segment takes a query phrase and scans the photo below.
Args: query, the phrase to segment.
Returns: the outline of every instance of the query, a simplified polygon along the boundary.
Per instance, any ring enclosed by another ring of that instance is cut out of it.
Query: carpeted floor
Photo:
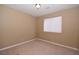
[[[21,45],[17,47],[11,48],[4,51],[1,51],[0,54],[3,55],[74,55],[78,54],[78,52],[70,49],[58,46],[47,43],[39,40],[34,40],[34,41]]]

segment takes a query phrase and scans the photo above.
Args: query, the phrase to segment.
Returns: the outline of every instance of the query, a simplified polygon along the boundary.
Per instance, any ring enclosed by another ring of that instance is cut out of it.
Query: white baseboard
[[[60,46],[67,48],[72,49],[79,52],[79,50],[76,48],[72,48],[74,47],[67,46],[57,43],[46,40],[37,38],[33,39],[19,43],[9,46],[2,48],[0,48],[0,51],[4,51],[4,50],[18,46],[22,45],[26,43],[28,43],[35,40],[39,40],[52,44]]]
[[[22,45],[26,43],[28,43],[34,40],[35,40],[37,39],[33,39],[19,43],[9,46],[2,48],[0,48],[0,52],[1,51],[11,48]]]
[[[67,48],[72,49],[79,52],[79,50],[76,48],[68,46],[61,44],[53,42],[46,40],[37,38],[39,39],[37,40],[39,40],[52,44],[56,45]]]

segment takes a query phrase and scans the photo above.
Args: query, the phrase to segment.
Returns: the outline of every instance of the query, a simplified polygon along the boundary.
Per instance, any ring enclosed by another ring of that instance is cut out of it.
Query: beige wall
[[[79,41],[78,43],[79,37],[78,39],[79,35],[78,33],[79,33],[78,27],[79,29],[79,21],[78,23],[79,17],[79,8],[72,8],[70,9],[69,9],[57,12],[53,13],[43,16],[41,16],[37,18],[37,33],[38,37],[42,38],[43,39],[44,39],[58,43],[62,44],[73,47],[78,48],[79,44],[78,46]],[[48,32],[44,32],[43,29],[43,22],[45,18],[56,17],[57,16],[62,16],[63,20],[62,21],[62,25],[63,23],[62,28],[63,32],[61,33],[55,33],[51,32],[53,33]]]
[[[1,39],[2,35],[1,37],[1,19],[2,19],[1,15],[3,15],[1,13],[2,9],[0,4],[0,39]],[[0,46],[2,42],[1,40],[0,40]]]
[[[19,11],[3,6],[0,6],[0,15],[1,15],[0,19],[1,17],[0,22],[0,48],[11,45],[17,43],[24,41],[29,40],[35,37],[36,36],[35,33],[36,35],[35,30],[35,18],[29,15],[23,13]]]
[[[79,31],[78,31],[78,49],[79,49]],[[79,30],[79,26],[78,26],[78,30]],[[79,20],[78,20],[78,23],[79,23]],[[78,25],[79,25],[79,24]]]

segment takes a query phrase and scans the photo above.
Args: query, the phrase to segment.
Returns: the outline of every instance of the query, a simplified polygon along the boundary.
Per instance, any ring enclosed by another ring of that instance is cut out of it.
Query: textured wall
[[[35,31],[35,18],[31,16],[16,10],[3,6],[0,6],[0,16],[1,14],[0,19],[1,17],[0,22],[0,48],[3,47],[11,45],[17,43],[24,41],[29,40],[35,37],[36,36]]]
[[[79,29],[78,31],[79,25],[79,21],[78,23],[79,17],[79,8],[73,8],[69,9],[57,12],[46,15],[38,17],[37,20],[37,33],[38,37],[51,41],[62,44],[73,47],[78,48],[79,44],[78,46],[79,40],[78,42],[79,38],[78,39],[79,35]],[[63,29],[62,33],[58,33],[48,32],[44,32],[43,29],[43,22],[45,18],[56,17],[57,16],[62,16],[63,20],[62,18],[62,31]]]

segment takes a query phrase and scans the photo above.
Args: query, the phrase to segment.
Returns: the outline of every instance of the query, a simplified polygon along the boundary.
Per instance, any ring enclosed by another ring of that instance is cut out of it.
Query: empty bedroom
[[[0,4],[0,55],[79,55],[79,5],[77,4]]]

